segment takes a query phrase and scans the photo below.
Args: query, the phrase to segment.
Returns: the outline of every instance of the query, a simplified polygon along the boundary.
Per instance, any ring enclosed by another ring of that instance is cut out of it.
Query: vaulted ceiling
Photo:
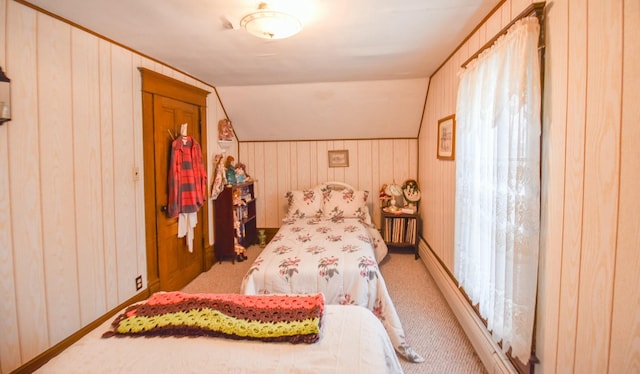
[[[215,87],[240,140],[360,139],[365,138],[416,137],[418,133],[429,77],[500,0],[267,0],[271,9],[285,9],[297,15],[304,23],[302,31],[289,39],[271,40],[259,39],[238,27],[242,16],[258,8],[258,0],[31,0],[24,1],[175,68]]]

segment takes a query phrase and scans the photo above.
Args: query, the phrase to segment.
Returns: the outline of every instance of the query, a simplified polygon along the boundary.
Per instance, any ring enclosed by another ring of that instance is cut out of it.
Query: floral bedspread
[[[318,219],[302,218],[285,222],[276,235],[256,259],[243,279],[241,292],[245,294],[308,294],[323,293],[327,304],[354,304],[366,307],[374,313],[383,324],[397,352],[409,360],[415,362],[421,362],[425,360],[409,346],[400,320],[378,267],[374,245],[377,241],[370,232],[370,228],[356,220],[345,219],[341,222]]]

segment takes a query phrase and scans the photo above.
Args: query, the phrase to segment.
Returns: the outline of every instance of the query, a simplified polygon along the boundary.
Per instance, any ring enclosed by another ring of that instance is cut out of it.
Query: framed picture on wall
[[[443,118],[438,121],[438,131],[437,158],[443,160],[454,160],[455,150],[455,114],[451,115]]]
[[[332,150],[328,152],[328,157],[329,167],[349,167],[349,159],[348,150]]]

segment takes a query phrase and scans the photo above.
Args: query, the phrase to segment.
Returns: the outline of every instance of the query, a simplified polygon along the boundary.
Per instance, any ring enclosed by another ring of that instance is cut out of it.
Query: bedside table
[[[406,213],[395,213],[387,212],[381,209],[381,234],[385,243],[390,247],[403,248],[401,247],[413,248],[415,259],[419,259],[419,253],[418,246],[419,236],[418,232],[420,216],[417,212],[412,214]]]

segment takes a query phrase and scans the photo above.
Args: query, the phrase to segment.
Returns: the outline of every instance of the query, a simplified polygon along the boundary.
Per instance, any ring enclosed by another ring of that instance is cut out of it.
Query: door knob
[[[161,211],[165,213],[169,212],[168,211],[168,207],[165,205],[164,204],[161,208]]]

